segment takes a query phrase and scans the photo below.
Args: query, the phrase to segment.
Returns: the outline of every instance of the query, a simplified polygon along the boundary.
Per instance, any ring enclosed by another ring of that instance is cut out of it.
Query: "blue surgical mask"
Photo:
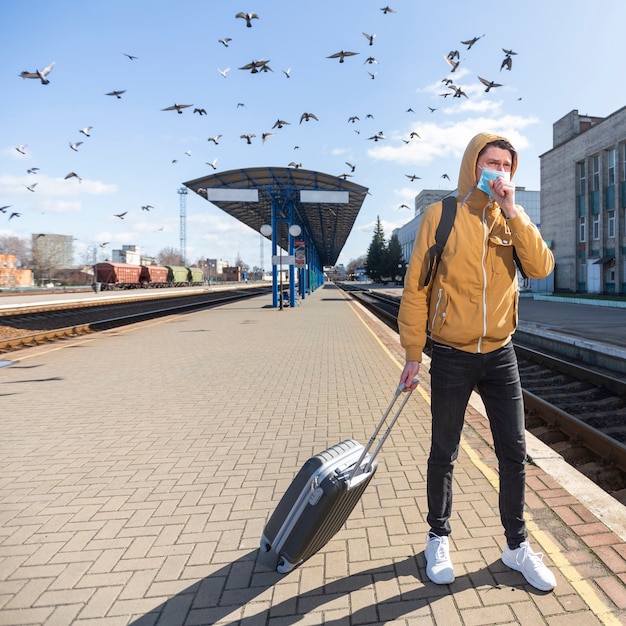
[[[495,170],[487,168],[481,168],[481,176],[477,184],[477,188],[487,194],[492,198],[494,198],[493,192],[488,183],[489,180],[494,180],[501,177],[508,181],[510,180],[510,172],[506,172],[501,170]]]

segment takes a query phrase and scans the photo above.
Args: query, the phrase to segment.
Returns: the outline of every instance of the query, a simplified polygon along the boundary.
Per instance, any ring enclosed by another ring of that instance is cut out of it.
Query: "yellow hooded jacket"
[[[554,269],[554,258],[535,226],[521,207],[517,205],[519,213],[515,218],[506,219],[498,204],[476,187],[476,165],[479,153],[488,143],[505,138],[494,134],[480,133],[471,140],[464,153],[459,176],[456,217],[436,273],[428,286],[423,285],[429,262],[429,249],[435,244],[435,232],[441,218],[442,201],[426,207],[420,224],[406,276],[398,320],[400,339],[408,361],[421,361],[428,327],[433,341],[472,353],[488,353],[507,344],[516,328],[518,319],[518,292],[517,273],[513,255],[514,245],[527,277],[544,278]],[[517,155],[513,154],[511,179],[517,167]]]

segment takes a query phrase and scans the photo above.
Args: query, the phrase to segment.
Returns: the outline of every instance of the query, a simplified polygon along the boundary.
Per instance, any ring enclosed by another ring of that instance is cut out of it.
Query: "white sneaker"
[[[447,536],[439,536],[429,533],[427,536],[427,544],[424,552],[427,564],[426,571],[428,577],[434,584],[450,584],[454,582],[455,578],[453,567],[449,554],[449,544]]]
[[[521,543],[519,548],[512,550],[507,545],[502,554],[502,560],[504,564],[513,569],[522,573],[528,582],[534,587],[542,591],[549,591],[555,588],[557,583],[554,575],[542,561],[543,557],[543,553],[534,553],[527,541]]]

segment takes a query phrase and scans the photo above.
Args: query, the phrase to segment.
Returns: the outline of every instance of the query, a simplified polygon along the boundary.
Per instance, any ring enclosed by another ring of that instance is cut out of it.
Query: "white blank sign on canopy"
[[[349,204],[349,191],[310,190],[300,190],[300,201],[304,203],[342,204]]]
[[[207,200],[212,201],[247,202],[258,202],[258,189],[242,188],[206,188]]]

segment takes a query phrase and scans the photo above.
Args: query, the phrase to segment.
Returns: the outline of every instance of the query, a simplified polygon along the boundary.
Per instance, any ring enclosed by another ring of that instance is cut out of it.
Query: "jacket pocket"
[[[490,235],[488,242],[488,253],[490,266],[493,272],[497,274],[508,274],[513,276],[514,272],[513,247],[512,240],[494,235]]]

